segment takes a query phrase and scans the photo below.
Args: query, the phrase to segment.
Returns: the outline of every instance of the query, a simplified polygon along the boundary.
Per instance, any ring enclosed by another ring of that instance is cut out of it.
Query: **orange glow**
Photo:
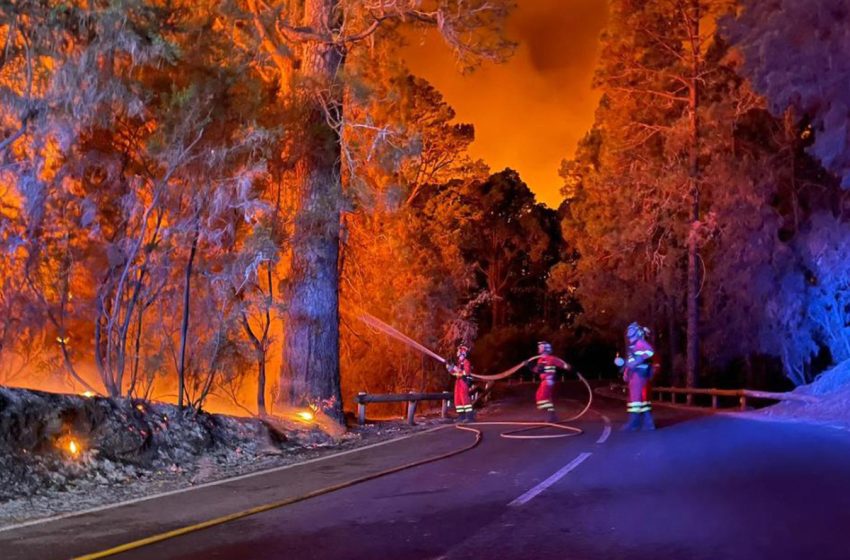
[[[83,396],[87,398],[90,398],[96,395],[91,391],[87,390],[80,394]]]
[[[308,422],[313,421],[315,417],[314,416],[312,412],[306,411],[300,411],[296,413],[296,416],[303,420]]]
[[[57,443],[59,448],[63,450],[73,458],[78,458],[83,449],[81,442],[76,438],[69,435],[61,438]]]
[[[404,50],[404,57],[413,73],[426,79],[444,94],[445,100],[457,111],[457,121],[474,123],[477,137],[470,150],[472,156],[484,159],[495,172],[508,167],[517,170],[539,200],[556,208],[560,203],[562,181],[558,174],[561,160],[572,157],[577,143],[592,125],[599,94],[591,88],[593,72],[598,58],[599,36],[607,18],[607,3],[599,0],[518,0],[518,7],[508,20],[508,36],[519,44],[514,57],[504,64],[486,64],[471,74],[461,76],[452,60],[452,55],[435,34],[410,36],[411,46]]]

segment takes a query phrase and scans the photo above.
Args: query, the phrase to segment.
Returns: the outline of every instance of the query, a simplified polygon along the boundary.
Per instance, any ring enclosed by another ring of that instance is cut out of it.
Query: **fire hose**
[[[523,426],[519,429],[501,433],[501,437],[512,439],[546,439],[577,436],[584,432],[579,428],[546,422],[497,421],[484,421],[454,426],[456,429],[474,434],[474,441],[458,449],[393,467],[309,492],[302,495],[276,501],[154,535],[99,551],[75,557],[73,560],[94,560],[110,557],[217,526],[258,514],[278,509],[402,471],[447,459],[469,451],[478,446],[483,439],[483,431],[472,426],[497,425]],[[570,433],[531,436],[519,434],[524,432],[548,427],[567,431]],[[592,399],[592,390],[591,397],[584,409],[563,422],[576,421],[589,410]],[[583,382],[589,387],[585,379],[580,376]]]
[[[393,467],[309,492],[302,495],[288,498],[150,536],[100,551],[75,557],[74,560],[94,560],[114,556],[181,536],[301,502],[395,473],[456,456],[471,450],[479,445],[483,439],[483,431],[474,426],[518,426],[520,428],[499,433],[501,437],[509,439],[551,439],[577,436],[583,433],[582,429],[564,424],[579,419],[587,413],[593,403],[593,392],[588,382],[580,373],[576,372],[578,378],[588,391],[588,399],[585,405],[577,414],[558,422],[514,421],[483,421],[454,425],[456,429],[474,434],[474,440],[461,448],[445,453]],[[446,364],[445,359],[387,325],[372,317],[371,325],[381,325],[380,330],[393,329],[393,336]],[[501,373],[489,376],[472,374],[476,378],[493,381],[506,378],[540,356],[536,356]],[[531,435],[527,432],[546,428],[567,433],[541,434]]]
[[[564,424],[580,419],[591,407],[593,400],[593,391],[586,379],[578,372],[576,372],[578,378],[587,390],[588,398],[587,402],[583,409],[575,415],[559,422],[538,422],[534,421],[496,422],[489,421],[468,423],[464,426],[477,425],[501,425],[524,426],[518,429],[502,432],[500,436],[509,439],[549,439],[579,436],[583,431],[579,428]],[[447,360],[435,352],[384,322],[367,313],[362,312],[359,317],[361,321],[375,329],[433,358],[443,364],[448,364]],[[472,373],[472,377],[487,381],[501,380],[509,377],[524,367],[530,362],[542,356],[536,355],[500,373],[491,375],[483,375]],[[564,433],[530,435],[526,433],[545,428],[554,429]],[[569,365],[562,359],[556,358],[559,362],[559,368],[570,369]],[[456,428],[465,429],[460,424]]]

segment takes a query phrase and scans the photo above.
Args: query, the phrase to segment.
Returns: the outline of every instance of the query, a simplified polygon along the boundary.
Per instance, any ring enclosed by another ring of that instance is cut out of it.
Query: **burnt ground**
[[[422,430],[438,422],[438,418],[422,418],[417,426],[410,427],[399,421],[384,421],[353,428],[335,437],[310,424],[278,419],[266,420],[205,413],[180,413],[174,405],[125,399],[109,399],[0,387],[0,527],[54,515],[87,509],[294,463]]]

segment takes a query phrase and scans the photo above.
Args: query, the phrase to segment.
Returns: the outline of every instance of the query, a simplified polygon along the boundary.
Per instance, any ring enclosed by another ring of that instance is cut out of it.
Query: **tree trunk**
[[[676,318],[679,312],[675,295],[670,295],[667,299],[667,312],[666,312],[668,335],[668,358],[671,384],[675,385],[681,385],[681,371],[679,367],[680,361],[676,358],[680,355],[679,345],[678,326],[676,322]]]
[[[143,316],[145,308],[144,306],[139,306],[137,316],[137,321],[134,344],[134,351],[133,362],[130,385],[127,392],[127,397],[131,399],[134,395],[135,389],[138,379],[140,360],[140,342],[143,325]]]
[[[265,399],[266,377],[266,359],[265,352],[258,352],[258,376],[257,399],[258,414],[264,417],[267,413]]]
[[[699,124],[697,112],[699,100],[700,46],[699,42],[700,18],[699,0],[693,0],[688,14],[692,49],[691,56],[692,63],[689,90],[690,136],[689,155],[689,186],[691,197],[691,221],[688,233],[687,251],[688,255],[687,274],[687,326],[686,367],[687,387],[696,387],[699,374],[699,291],[700,287],[699,250],[700,188],[699,147]]]
[[[280,399],[286,404],[298,406],[317,405],[338,422],[343,422],[339,367],[339,246],[341,206],[340,134],[333,124],[340,121],[342,111],[337,76],[344,60],[341,50],[324,42],[309,41],[304,43],[299,71],[301,80],[309,90],[300,99],[305,121],[301,128],[303,153],[295,167],[299,204],[292,242],[293,253],[288,297],[289,303],[285,321],[280,384]],[[337,26],[338,0],[305,0],[304,25],[314,29],[332,29]]]
[[[186,266],[183,299],[183,311],[181,328],[180,353],[180,359],[178,371],[178,407],[181,411],[184,406],[185,378],[185,358],[186,354],[190,308],[191,277],[194,259],[196,254],[200,228],[199,222],[196,226],[192,242],[189,258]]]
[[[503,325],[503,301],[501,295],[494,292],[491,295],[491,330],[495,331]]]

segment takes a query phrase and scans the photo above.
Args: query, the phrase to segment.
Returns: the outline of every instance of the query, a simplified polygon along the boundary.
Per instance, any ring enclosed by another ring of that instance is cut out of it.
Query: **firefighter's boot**
[[[467,414],[468,422],[475,422],[476,420],[476,413],[474,409],[470,410]]]
[[[556,413],[555,410],[549,410],[547,416],[547,422],[550,423],[556,423],[558,422],[558,418]]]
[[[623,426],[622,431],[635,431],[639,430],[641,418],[639,413],[633,412],[629,412],[629,421]]]
[[[644,430],[651,431],[655,430],[656,428],[651,412],[647,411],[642,413],[642,424],[641,428]]]
[[[467,412],[461,412],[459,422],[462,423],[468,423],[469,421],[469,413]]]

